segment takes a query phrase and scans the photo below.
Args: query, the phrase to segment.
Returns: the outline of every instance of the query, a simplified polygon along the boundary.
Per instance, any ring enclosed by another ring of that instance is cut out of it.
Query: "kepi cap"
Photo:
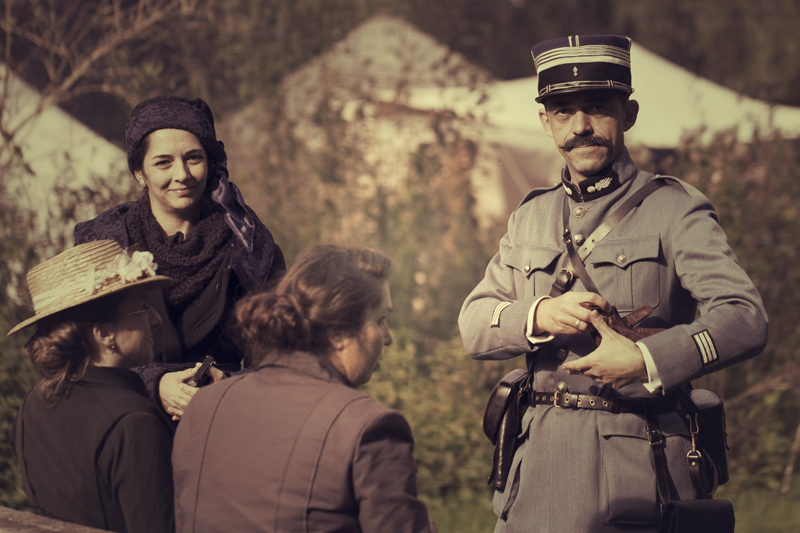
[[[609,89],[622,91],[628,94],[632,94],[630,56],[631,40],[627,37],[615,35],[598,35],[580,36],[576,35],[545,41],[534,46],[531,51],[538,75],[538,96],[535,100],[540,103],[550,95],[587,90]]]

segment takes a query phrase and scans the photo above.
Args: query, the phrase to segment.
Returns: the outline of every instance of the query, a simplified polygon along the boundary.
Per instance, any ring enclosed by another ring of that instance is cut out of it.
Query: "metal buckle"
[[[659,446],[663,445],[663,441],[661,432],[657,429],[650,430],[648,429],[647,433],[649,442],[651,446]]]
[[[557,389],[553,397],[553,405],[558,408],[565,408],[559,404],[559,397],[561,393],[569,393],[568,388],[564,382],[560,382],[557,387]]]
[[[558,276],[556,277],[561,277],[562,273],[565,273],[567,277],[566,276],[566,281],[564,281],[563,285],[565,288],[569,286],[572,282],[574,278],[574,273],[571,269],[567,268],[562,268],[559,272]]]

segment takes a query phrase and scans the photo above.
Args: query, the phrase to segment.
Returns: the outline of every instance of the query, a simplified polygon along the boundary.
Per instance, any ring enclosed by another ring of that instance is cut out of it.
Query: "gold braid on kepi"
[[[545,41],[534,46],[531,51],[537,71],[538,79],[538,94],[536,101],[540,103],[551,95],[587,90],[609,89],[622,91],[628,94],[632,94],[630,53],[631,41],[628,37],[613,35],[600,35],[580,36],[576,35]]]

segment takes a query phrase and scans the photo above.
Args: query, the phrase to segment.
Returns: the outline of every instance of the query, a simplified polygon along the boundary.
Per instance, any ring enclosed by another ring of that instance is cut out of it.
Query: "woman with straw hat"
[[[174,96],[160,96],[143,101],[133,109],[126,131],[128,167],[145,193],[138,201],[121,204],[88,221],[75,225],[74,236],[78,244],[100,239],[113,239],[125,248],[136,243],[140,250],[151,252],[161,267],[161,273],[175,279],[175,285],[150,299],[151,305],[161,313],[164,324],[155,337],[155,364],[139,370],[152,398],[159,399],[167,412],[178,418],[196,390],[183,384],[191,375],[194,364],[209,355],[215,358],[217,366],[226,372],[241,369],[242,355],[224,334],[223,326],[235,301],[245,294],[263,288],[268,281],[285,269],[284,259],[270,232],[246,204],[238,188],[228,179],[227,156],[222,143],[216,139],[213,116],[206,102]]]
[[[38,328],[24,347],[41,378],[21,404],[11,437],[29,502],[50,517],[92,527],[121,532],[166,532],[174,530],[173,496],[170,456],[174,428],[168,416],[148,398],[140,377],[129,369],[148,364],[153,360],[153,333],[162,323],[161,315],[147,304],[145,293],[173,285],[171,278],[158,275],[150,253],[136,251],[131,257],[115,241],[103,240],[77,246],[33,268],[26,276],[36,315],[13,327],[9,335],[35,323]]]

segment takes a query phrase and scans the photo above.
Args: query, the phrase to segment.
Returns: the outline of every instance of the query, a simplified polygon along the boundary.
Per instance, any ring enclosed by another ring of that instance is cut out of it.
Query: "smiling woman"
[[[177,420],[197,389],[183,383],[193,375],[194,364],[211,355],[223,371],[235,371],[241,369],[242,355],[227,338],[223,326],[235,302],[246,293],[263,288],[276,274],[286,269],[283,256],[268,230],[245,203],[239,190],[228,178],[227,157],[222,143],[216,139],[213,115],[204,101],[162,96],[143,101],[133,109],[126,131],[129,169],[145,192],[139,200],[116,206],[92,220],[75,225],[76,244],[101,239],[113,239],[126,248],[133,245],[154,255],[160,273],[175,279],[175,286],[148,297],[148,303],[162,315],[164,323],[154,338],[154,363],[137,369],[154,399],[159,399],[165,410]]]
[[[178,226],[174,231],[164,230],[168,234],[174,234],[181,230],[185,236],[197,221],[199,203],[206,186],[208,171],[208,161],[202,145],[196,136],[184,130],[176,129],[165,129],[152,132],[147,138],[147,148],[141,169],[135,171],[134,175],[142,187],[147,189],[150,196],[152,210],[156,220],[160,220],[162,227],[173,225]]]

